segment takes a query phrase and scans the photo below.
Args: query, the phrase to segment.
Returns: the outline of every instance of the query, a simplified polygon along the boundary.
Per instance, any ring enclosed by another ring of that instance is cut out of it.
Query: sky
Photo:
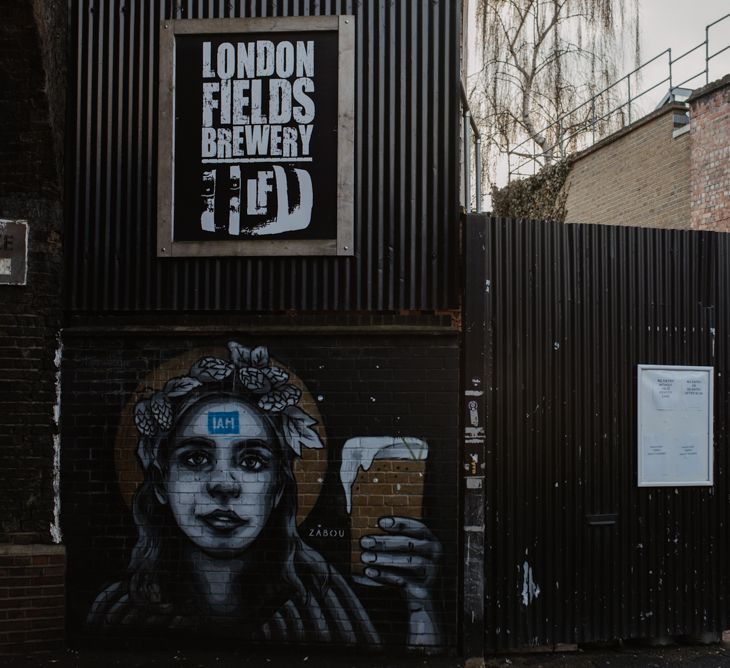
[[[646,61],[668,48],[672,49],[674,59],[705,39],[705,26],[730,12],[730,0],[640,0],[641,43],[642,61]],[[710,29],[710,50],[715,51],[730,44],[730,17],[718,25]],[[712,60],[710,81],[730,72],[730,50]],[[687,76],[704,68],[704,51],[700,49],[684,59],[678,67],[691,67],[687,72]],[[473,56],[470,60],[470,70],[477,65]],[[470,0],[472,11],[477,0]],[[470,21],[470,25],[474,26],[474,21]]]
[[[705,26],[730,12],[730,0],[641,0],[640,11],[642,50],[642,60],[645,61],[667,48],[671,48],[673,59],[705,40]],[[709,43],[711,52],[730,45],[730,17],[716,26],[710,28]],[[704,54],[702,48],[677,63],[679,80],[704,68]],[[710,82],[730,72],[730,50],[711,60],[710,69]]]
[[[677,56],[704,39],[704,27],[724,15],[730,13],[730,0],[641,0],[642,45],[645,57],[649,57],[669,47],[678,50]],[[730,44],[730,18],[716,27],[711,29],[710,40],[716,39]]]

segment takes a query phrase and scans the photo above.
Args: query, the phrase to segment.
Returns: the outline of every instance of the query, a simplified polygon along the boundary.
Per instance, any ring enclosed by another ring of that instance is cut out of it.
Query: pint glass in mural
[[[352,572],[362,584],[374,584],[362,578],[369,557],[361,551],[370,543],[380,539],[375,536],[384,532],[381,523],[388,522],[389,518],[404,515],[416,520],[422,520],[423,487],[426,461],[428,454],[428,444],[421,440],[411,437],[372,437],[351,439],[346,442],[342,453],[341,478],[346,498],[347,510],[351,517],[351,554]]]

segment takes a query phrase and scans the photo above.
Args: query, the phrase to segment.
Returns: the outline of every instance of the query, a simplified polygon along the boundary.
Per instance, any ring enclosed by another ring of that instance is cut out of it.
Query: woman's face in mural
[[[197,546],[212,555],[238,553],[249,548],[262,531],[281,496],[278,474],[280,458],[274,432],[258,410],[236,399],[209,398],[192,407],[180,421],[170,440],[169,460],[164,481],[163,501],[167,502],[180,529]]]

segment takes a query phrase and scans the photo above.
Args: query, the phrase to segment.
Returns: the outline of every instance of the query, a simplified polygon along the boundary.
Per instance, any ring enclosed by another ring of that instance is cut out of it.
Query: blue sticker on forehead
[[[240,434],[239,412],[235,411],[230,412],[208,412],[208,432],[212,435]]]

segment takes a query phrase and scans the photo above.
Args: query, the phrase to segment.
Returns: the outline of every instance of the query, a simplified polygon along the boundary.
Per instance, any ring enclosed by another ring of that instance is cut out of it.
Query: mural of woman
[[[195,363],[187,376],[171,378],[161,389],[135,406],[135,423],[139,436],[137,454],[145,476],[135,494],[132,507],[138,532],[125,579],[104,589],[95,599],[87,623],[100,630],[128,627],[186,629],[233,635],[241,639],[379,645],[382,640],[363,605],[346,579],[299,535],[297,528],[297,486],[293,464],[304,448],[323,448],[314,419],[298,405],[302,390],[290,383],[286,371],[271,364],[266,347],[247,348],[229,341],[230,360],[204,356]],[[381,517],[382,534],[362,537],[364,576],[372,584],[396,586],[403,594],[408,624],[407,646],[442,644],[432,593],[441,545],[424,524],[409,517]]]

